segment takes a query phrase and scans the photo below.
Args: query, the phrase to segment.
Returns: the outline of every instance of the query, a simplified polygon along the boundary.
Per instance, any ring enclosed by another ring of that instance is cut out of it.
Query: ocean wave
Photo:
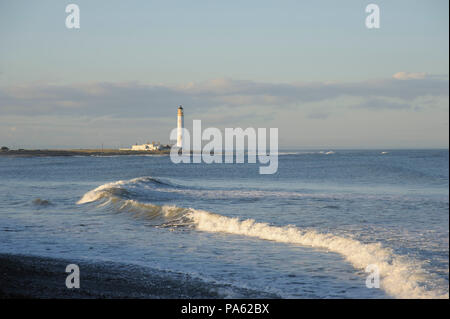
[[[412,196],[385,194],[331,193],[327,193],[308,191],[295,191],[252,189],[224,189],[220,187],[209,188],[194,187],[152,177],[142,177],[134,179],[119,181],[105,184],[100,186],[93,190],[86,193],[77,203],[81,204],[95,201],[105,196],[115,195],[119,195],[123,197],[131,198],[138,192],[142,198],[148,199],[150,192],[152,192],[152,196],[164,197],[169,195],[207,199],[221,200],[224,199],[231,199],[251,201],[258,200],[270,200],[274,198],[279,198],[291,200],[300,200],[304,199],[321,200],[388,200],[395,201],[399,200],[411,202],[421,201],[422,199],[416,195]],[[135,194],[131,194],[134,190]]]
[[[215,200],[232,199],[248,201],[280,199],[295,200],[301,200],[305,199],[321,201],[332,200],[349,200],[353,201],[358,200],[377,200],[411,202],[423,202],[424,198],[416,194],[412,195],[399,194],[344,192],[318,192],[314,190],[272,190],[253,188],[254,189],[242,188],[232,189],[220,187],[198,186],[194,186],[172,180],[148,176],[135,178],[128,180],[121,180],[104,184],[84,194],[76,204],[80,204],[92,202],[104,197],[115,195],[125,198],[143,200],[156,200],[160,203],[164,198],[168,200],[182,197],[189,200],[189,197]],[[445,196],[435,198],[444,201],[449,197]],[[340,208],[333,204],[335,206],[325,208]]]
[[[77,204],[83,204],[96,201],[102,198],[107,198],[114,195],[123,197],[131,194],[131,192],[123,186],[139,186],[139,184],[154,184],[162,186],[168,186],[177,187],[177,185],[173,184],[168,181],[163,180],[146,176],[148,177],[141,177],[128,180],[121,180],[104,184],[84,194]]]
[[[335,154],[335,152],[333,151],[325,151],[327,152],[323,151],[321,151],[317,153],[322,154],[328,155]]]
[[[313,229],[304,229],[289,225],[281,227],[259,222],[252,219],[245,219],[233,218],[202,210],[165,205],[160,206],[149,203],[143,203],[126,197],[131,193],[123,187],[127,185],[139,183],[158,183],[162,181],[149,177],[120,181],[102,185],[86,193],[77,203],[81,204],[96,202],[103,206],[111,206],[114,210],[124,213],[130,213],[134,216],[145,218],[151,221],[158,227],[188,227],[200,231],[231,234],[290,244],[310,247],[340,254],[346,260],[357,270],[365,270],[368,265],[377,265],[381,279],[380,286],[390,295],[397,298],[448,298],[448,291],[429,290],[426,285],[435,278],[423,269],[421,263],[408,257],[395,254],[391,249],[384,247],[379,243],[363,243],[355,239],[348,238],[330,233],[321,233]]]
[[[391,249],[383,247],[380,243],[365,244],[356,240],[330,234],[325,234],[312,230],[303,230],[293,226],[280,227],[258,222],[252,219],[240,220],[236,218],[232,218],[205,211],[193,210],[187,215],[194,223],[196,229],[211,232],[219,232],[240,235],[274,241],[282,243],[295,244],[322,249],[340,254],[358,270],[363,270],[369,265],[377,265],[381,278],[381,287],[390,295],[399,298],[448,298],[448,293],[428,290],[424,287],[429,276],[421,267],[419,263],[406,257],[394,254]]]

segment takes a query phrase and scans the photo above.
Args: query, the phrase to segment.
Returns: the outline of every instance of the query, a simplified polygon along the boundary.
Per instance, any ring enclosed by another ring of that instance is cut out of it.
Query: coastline
[[[58,298],[93,299],[116,298],[150,298],[154,299],[203,298],[222,298],[219,294],[199,280],[183,274],[161,271],[138,266],[109,262],[93,263],[86,261],[72,261],[54,258],[5,254],[0,254],[0,299],[48,299]],[[78,264],[80,271],[80,289],[68,289],[65,285],[66,278],[69,274],[65,272],[66,266],[72,263]]]
[[[146,299],[221,299],[229,297],[230,285],[203,281],[187,274],[168,271],[116,262],[94,262],[83,260],[69,260],[57,258],[0,253],[0,299]],[[79,266],[80,274],[80,288],[68,289],[65,285],[66,277],[70,274],[65,272],[66,266],[70,264],[75,264]],[[276,295],[235,287],[235,298],[281,298]]]
[[[129,155],[166,155],[170,154],[170,150],[152,151],[140,151],[128,150],[106,149],[64,149],[59,150],[57,149],[48,149],[42,150],[38,149],[36,150],[16,150],[0,151],[0,156],[11,157],[40,157],[63,156],[106,156]]]

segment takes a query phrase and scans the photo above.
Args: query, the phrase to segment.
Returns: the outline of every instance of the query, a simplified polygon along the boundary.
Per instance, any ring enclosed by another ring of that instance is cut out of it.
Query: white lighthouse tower
[[[177,147],[182,148],[183,144],[183,134],[184,122],[184,118],[183,109],[181,105],[178,107],[177,124]]]

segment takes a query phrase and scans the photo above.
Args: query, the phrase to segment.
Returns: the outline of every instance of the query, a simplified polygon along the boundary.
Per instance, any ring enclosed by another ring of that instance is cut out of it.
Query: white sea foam
[[[426,289],[421,285],[426,281],[427,275],[417,262],[404,257],[396,255],[388,248],[383,248],[381,244],[365,244],[356,240],[333,235],[319,233],[313,230],[302,230],[292,226],[278,227],[256,222],[252,219],[242,220],[231,218],[200,210],[192,210],[188,215],[194,222],[196,229],[211,232],[221,232],[252,237],[284,243],[294,244],[327,250],[340,254],[357,269],[364,269],[371,264],[377,265],[381,276],[381,287],[389,294],[398,298],[448,298],[448,293],[431,291]]]
[[[320,151],[319,154],[323,154],[328,155],[335,154],[335,152],[334,151],[330,151],[324,152],[326,151]]]
[[[108,195],[108,191],[109,191],[115,188],[128,182],[130,181],[116,181],[118,182],[113,182],[104,184],[84,194],[81,199],[77,201],[77,204],[83,204],[96,201]]]
[[[363,243],[357,240],[331,234],[320,233],[314,230],[306,230],[292,226],[279,227],[257,222],[252,219],[241,220],[224,216],[206,211],[165,205],[160,206],[128,199],[121,198],[122,192],[127,190],[123,186],[129,184],[133,184],[150,180],[158,183],[162,182],[149,177],[145,177],[124,181],[120,181],[104,184],[86,193],[77,203],[82,204],[97,201],[101,199],[106,199],[106,203],[113,203],[120,212],[129,212],[139,216],[153,218],[160,217],[164,219],[169,226],[189,225],[200,231],[225,233],[251,237],[283,243],[306,246],[318,249],[322,249],[340,254],[358,270],[363,270],[369,265],[374,264],[378,267],[381,278],[381,288],[393,297],[400,298],[448,298],[448,292],[431,290],[426,288],[427,281],[431,280],[431,276],[422,268],[420,263],[404,256],[396,255],[391,249],[384,247],[379,243]]]

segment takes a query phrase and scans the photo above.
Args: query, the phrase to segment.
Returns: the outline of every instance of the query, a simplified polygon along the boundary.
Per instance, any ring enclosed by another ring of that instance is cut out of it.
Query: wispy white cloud
[[[179,104],[184,104],[192,110],[207,110],[213,107],[271,106],[280,110],[286,107],[300,107],[306,102],[324,101],[345,96],[366,99],[366,107],[377,108],[377,103],[372,102],[382,97],[386,99],[398,99],[396,103],[379,104],[381,109],[404,107],[411,101],[421,96],[448,96],[448,80],[441,79],[404,72],[394,78],[352,83],[327,83],[323,82],[307,83],[271,83],[226,79],[217,79],[203,82],[180,85],[155,85],[132,82],[128,83],[101,83],[66,85],[17,86],[0,88],[0,111],[4,114],[27,114],[31,115],[46,114],[87,114],[92,116],[107,115],[123,117],[144,116],[169,116],[172,108]]]

